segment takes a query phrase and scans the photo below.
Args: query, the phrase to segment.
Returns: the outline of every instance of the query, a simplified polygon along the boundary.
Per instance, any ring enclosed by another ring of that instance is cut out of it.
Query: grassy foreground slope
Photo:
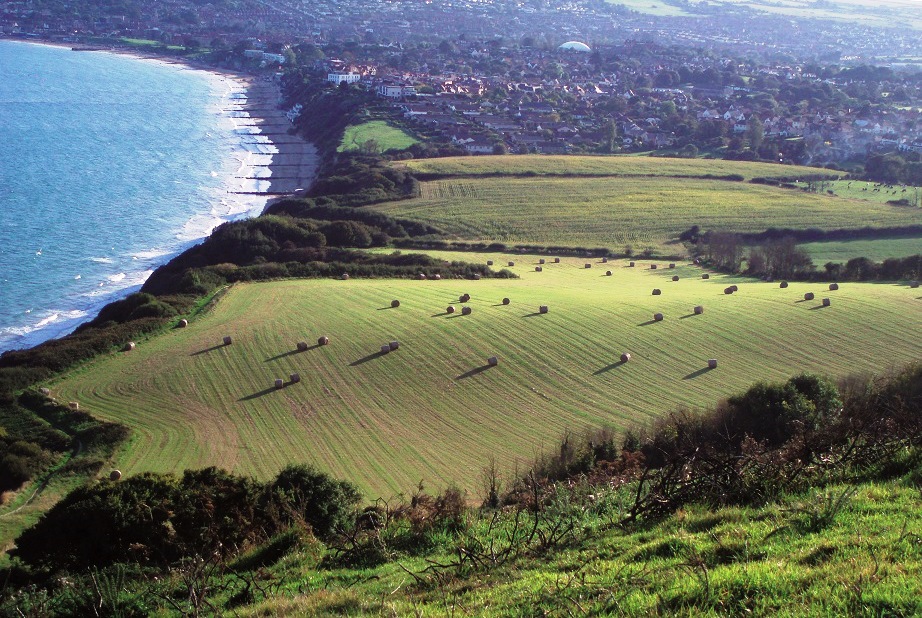
[[[408,162],[411,169],[424,175],[419,197],[375,205],[373,209],[397,217],[429,223],[459,237],[470,240],[550,246],[604,247],[619,251],[629,244],[635,250],[669,251],[667,243],[692,226],[736,232],[760,232],[769,228],[826,229],[905,226],[922,224],[922,209],[892,206],[880,202],[811,193],[751,183],[715,179],[720,176],[737,175],[744,178],[831,173],[827,170],[738,162],[630,157],[465,157]]]
[[[857,371],[875,371],[917,360],[918,292],[899,285],[849,284],[832,293],[815,284],[792,283],[790,287],[716,275],[704,281],[697,266],[649,270],[645,261],[630,269],[623,260],[584,268],[584,260],[566,258],[534,273],[537,256],[440,254],[447,259],[514,261],[521,279],[468,281],[308,280],[236,285],[213,310],[184,328],[140,344],[136,350],[103,358],[52,385],[53,393],[104,419],[122,421],[134,430],[134,438],[117,462],[123,472],[174,471],[213,464],[266,478],[290,461],[312,461],[337,476],[357,482],[369,497],[411,490],[422,478],[429,487],[454,483],[480,495],[480,470],[493,455],[505,469],[556,444],[563,431],[608,425],[622,429],[683,405],[708,405],[761,379],[781,380],[803,370],[838,376]],[[444,313],[464,293],[471,293],[471,316]],[[321,334],[331,337],[331,345],[295,352],[296,341],[314,343]],[[275,390],[273,380],[299,371],[302,382]],[[381,344],[399,339],[399,351],[380,355]],[[719,358],[719,369],[707,371],[707,358]],[[722,290],[735,281],[740,292],[727,296]],[[627,365],[617,360],[624,350],[634,355]],[[500,358],[498,367],[485,366],[492,354]],[[219,345],[227,333],[235,338],[231,346]],[[808,290],[817,293],[816,301],[801,300]],[[822,296],[832,297],[832,307],[820,307]],[[666,320],[654,323],[653,313],[664,312]],[[548,314],[537,314],[541,304],[551,307]],[[706,309],[702,316],[691,312],[699,304]]]

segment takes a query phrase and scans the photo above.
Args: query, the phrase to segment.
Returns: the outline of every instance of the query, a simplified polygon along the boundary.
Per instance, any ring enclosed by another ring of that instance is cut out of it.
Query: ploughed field
[[[686,264],[650,270],[649,262],[566,258],[556,265],[551,256],[537,273],[538,255],[432,253],[449,260],[491,261],[520,275],[521,279],[447,280],[429,280],[296,280],[234,285],[212,309],[183,328],[138,343],[136,349],[101,358],[50,385],[53,395],[105,419],[126,423],[134,434],[115,463],[123,472],[170,471],[212,465],[267,478],[288,462],[308,461],[359,484],[369,498],[413,491],[421,480],[431,489],[454,483],[481,497],[481,470],[493,456],[505,472],[556,445],[563,432],[607,425],[622,430],[682,406],[707,406],[760,380],[781,380],[805,370],[836,376],[862,371],[877,372],[918,359],[921,291],[898,284],[843,284],[836,292],[821,284],[791,283],[789,287],[714,274],[704,281],[701,268]],[[399,348],[384,355],[381,345],[398,340]],[[320,336],[330,337],[330,345],[316,345]],[[301,382],[290,384],[291,373],[300,373]],[[626,364],[618,359],[625,351],[633,356]],[[813,291],[816,299],[804,302],[804,293]],[[707,369],[711,358],[719,360],[717,369]],[[737,293],[723,293],[733,283]]]
[[[837,196],[717,178],[736,174],[747,181],[755,177],[796,179],[815,174],[832,174],[829,170],[754,163],[638,157],[526,157],[467,157],[413,161],[405,163],[422,177],[419,197],[370,206],[375,210],[397,217],[428,223],[465,240],[548,246],[605,247],[619,252],[629,245],[636,251],[679,252],[668,244],[694,224],[705,230],[760,232],[769,228],[816,229],[826,230],[922,225],[922,209],[889,205],[876,200]]]

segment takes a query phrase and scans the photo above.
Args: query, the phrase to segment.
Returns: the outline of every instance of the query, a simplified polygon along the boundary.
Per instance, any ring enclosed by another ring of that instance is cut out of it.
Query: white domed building
[[[569,41],[562,44],[558,47],[558,50],[570,51],[587,52],[591,52],[591,48],[587,45],[579,41]]]

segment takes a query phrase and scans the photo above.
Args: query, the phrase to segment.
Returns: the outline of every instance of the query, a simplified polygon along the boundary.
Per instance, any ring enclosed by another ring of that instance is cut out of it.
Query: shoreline
[[[220,97],[220,105],[209,111],[227,122],[228,137],[237,142],[236,152],[227,153],[223,195],[234,205],[229,208],[218,194],[212,203],[213,225],[207,222],[208,215],[189,213],[188,229],[180,230],[176,237],[182,241],[129,277],[130,284],[107,295],[100,303],[79,307],[47,309],[50,315],[28,326],[8,325],[24,332],[3,342],[0,351],[29,349],[69,335],[82,324],[95,318],[104,306],[138,291],[153,272],[190,248],[208,238],[216,226],[222,223],[256,217],[262,214],[273,199],[308,189],[316,179],[320,161],[315,145],[287,132],[291,125],[282,109],[278,109],[279,87],[274,80],[175,58],[120,49],[94,49],[80,49],[79,53],[104,52],[208,74],[213,92]],[[1,37],[4,41],[71,49],[79,46],[46,41]],[[210,227],[202,228],[192,223],[207,223]]]

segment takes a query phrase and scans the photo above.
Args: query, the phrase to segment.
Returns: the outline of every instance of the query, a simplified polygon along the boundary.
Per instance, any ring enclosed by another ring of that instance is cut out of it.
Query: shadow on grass
[[[832,305],[829,306],[825,305],[820,305],[814,306],[809,308],[809,310],[819,310],[827,308],[828,308]]]
[[[386,353],[379,350],[362,358],[352,362],[349,366],[357,366],[373,360],[380,357],[385,355]]]
[[[269,362],[281,359],[290,356],[302,353],[302,350],[295,349],[277,355],[272,357],[266,358],[264,362]],[[320,344],[315,344],[307,347],[303,352],[306,352],[322,347]]]
[[[399,307],[387,306],[385,307],[383,307],[377,308],[378,311],[385,310],[394,309]]]
[[[238,401],[247,401],[259,398],[281,389],[272,386],[247,396],[238,399]]]
[[[601,368],[594,372],[593,371],[593,375],[600,375],[625,364],[626,364],[626,361],[618,361],[613,363],[605,367]]]
[[[644,326],[651,325],[657,323],[657,320],[653,319],[646,321],[638,324],[638,326]]]
[[[474,376],[486,371],[492,367],[489,365],[484,365],[470,370],[456,377],[455,379],[458,380],[466,379]]]
[[[219,344],[214,346],[194,352],[189,354],[191,356],[195,356],[208,353],[222,348],[227,347],[223,344]]]
[[[539,312],[534,312],[532,313],[523,315],[523,316],[520,317],[527,318],[543,315],[545,315]]]
[[[679,317],[679,319],[685,319],[694,317],[699,314],[691,313]]]
[[[450,315],[449,312],[443,312],[439,313],[433,314],[429,317],[433,317],[433,318],[437,317],[441,317],[446,315]]]
[[[712,370],[710,367],[705,367],[688,374],[681,379],[688,380],[696,378]]]

